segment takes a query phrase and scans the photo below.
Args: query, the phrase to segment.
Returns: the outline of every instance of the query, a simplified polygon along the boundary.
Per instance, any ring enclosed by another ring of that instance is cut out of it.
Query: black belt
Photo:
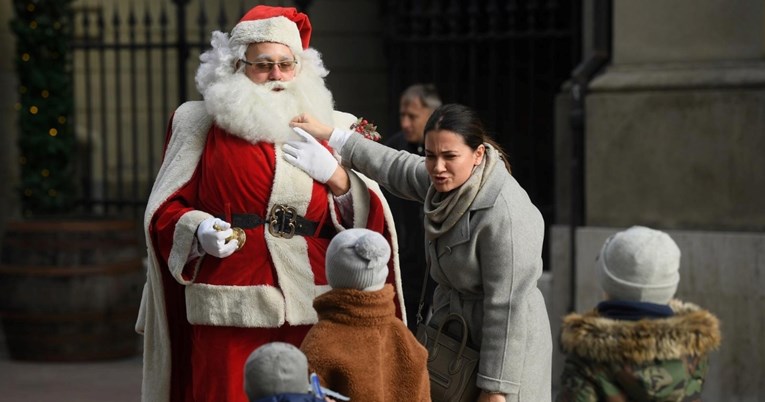
[[[275,205],[271,210],[266,220],[255,214],[231,214],[230,219],[231,226],[246,229],[254,228],[260,225],[266,225],[266,229],[275,237],[290,238],[296,235],[307,237],[318,237],[327,239],[331,239],[337,232],[331,223],[324,224],[319,232],[315,232],[320,223],[308,220],[296,213],[294,208],[283,205]],[[227,217],[222,215],[216,215],[217,218],[227,220]]]

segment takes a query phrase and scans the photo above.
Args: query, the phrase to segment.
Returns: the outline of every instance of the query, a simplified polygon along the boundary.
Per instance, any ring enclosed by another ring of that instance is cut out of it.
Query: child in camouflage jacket
[[[700,401],[702,388],[708,367],[708,354],[719,346],[721,339],[718,320],[713,314],[693,304],[673,299],[679,280],[680,251],[675,243],[666,233],[644,227],[635,226],[625,231],[617,233],[606,241],[598,257],[599,279],[607,298],[592,311],[584,314],[570,314],[564,318],[560,339],[561,349],[567,355],[557,401]]]

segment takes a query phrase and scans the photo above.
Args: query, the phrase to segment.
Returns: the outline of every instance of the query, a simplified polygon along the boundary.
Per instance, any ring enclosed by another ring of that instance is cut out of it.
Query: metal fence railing
[[[238,1],[238,7],[231,7],[232,1],[159,0],[152,2],[108,2],[83,0],[74,6],[75,35],[73,41],[73,77],[75,85],[75,128],[78,140],[78,183],[81,190],[79,206],[85,211],[98,214],[126,214],[141,215],[162,157],[167,122],[173,110],[182,102],[198,97],[193,81],[194,72],[198,65],[198,55],[209,46],[210,32],[215,29],[226,31],[244,13],[245,7],[251,7],[260,2]]]
[[[444,101],[463,103],[477,110],[494,136],[508,153],[514,175],[540,209],[548,225],[555,221],[554,169],[555,165],[554,129],[554,99],[581,58],[581,1],[531,0],[484,0],[462,1],[387,0],[386,5],[386,51],[389,62],[389,109],[398,113],[398,95],[405,87],[416,82],[428,82],[436,85]],[[397,115],[390,115],[390,124],[398,126]]]

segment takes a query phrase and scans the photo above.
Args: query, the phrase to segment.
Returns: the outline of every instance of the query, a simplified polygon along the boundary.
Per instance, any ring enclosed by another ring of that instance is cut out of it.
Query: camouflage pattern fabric
[[[708,354],[719,347],[721,340],[718,319],[711,313],[691,303],[685,303],[675,299],[668,303],[674,313],[672,317],[631,321],[617,320],[601,316],[596,309],[584,314],[571,313],[564,318],[560,336],[561,349],[567,356],[561,379],[561,389],[557,397],[558,402],[608,401],[606,402],[701,401],[701,392],[708,369]]]
[[[587,361],[577,357],[571,357],[566,360],[563,376],[562,391],[558,396],[558,401],[587,402],[603,401],[612,402],[643,401],[675,401],[692,402],[701,401],[701,390],[708,368],[708,357],[689,357],[664,361],[657,361],[650,364],[602,363]]]

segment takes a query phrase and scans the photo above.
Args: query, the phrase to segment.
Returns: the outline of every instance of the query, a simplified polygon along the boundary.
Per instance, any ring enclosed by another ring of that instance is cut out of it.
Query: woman
[[[463,105],[449,104],[435,109],[425,126],[425,157],[391,149],[348,131],[335,130],[307,115],[296,117],[291,124],[323,140],[329,139],[329,145],[339,151],[343,165],[367,175],[398,196],[424,203],[427,257],[431,276],[438,285],[435,291],[430,325],[438,326],[450,312],[460,313],[467,320],[471,342],[481,349],[477,385],[482,391],[478,401],[549,401],[551,397],[551,335],[544,300],[536,284],[542,273],[541,253],[544,231],[543,218],[523,189],[511,175],[507,159],[500,147],[488,137],[476,113]],[[349,189],[351,185],[346,174],[326,157],[330,152],[311,137],[296,130],[305,140],[285,143],[285,159],[314,176],[321,177],[336,191]]]

